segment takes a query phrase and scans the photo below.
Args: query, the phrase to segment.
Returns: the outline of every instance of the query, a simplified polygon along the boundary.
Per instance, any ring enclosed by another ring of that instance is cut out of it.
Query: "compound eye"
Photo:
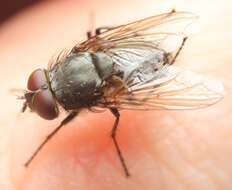
[[[34,111],[40,116],[45,119],[50,120],[55,119],[58,115],[58,109],[54,98],[52,95],[51,91],[48,89],[44,90],[43,90],[35,94],[34,98],[33,99],[33,111]]]
[[[41,88],[42,86],[47,84],[47,80],[45,74],[45,73],[42,69],[38,69],[33,72],[31,74],[28,79],[27,88],[31,91],[35,91]]]

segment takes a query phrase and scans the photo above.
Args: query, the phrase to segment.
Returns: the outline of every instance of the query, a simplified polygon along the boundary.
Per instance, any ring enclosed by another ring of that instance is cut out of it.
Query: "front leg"
[[[74,112],[69,113],[69,115],[64,119],[63,120],[59,125],[59,126],[56,127],[46,138],[40,145],[33,154],[30,158],[25,164],[25,167],[28,167],[29,165],[39,152],[50,139],[65,125],[69,123],[71,121],[76,117],[78,113],[73,111]]]
[[[116,136],[116,132],[118,125],[120,117],[120,114],[118,110],[116,109],[118,108],[110,108],[110,110],[115,117],[116,118],[111,132],[111,136],[113,140],[118,156],[125,173],[126,177],[129,177],[130,175],[129,171],[125,162],[125,160],[123,156],[117,141]]]

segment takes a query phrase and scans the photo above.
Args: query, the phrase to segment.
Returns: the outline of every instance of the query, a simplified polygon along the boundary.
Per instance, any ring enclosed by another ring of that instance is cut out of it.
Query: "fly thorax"
[[[81,107],[89,106],[97,97],[102,83],[102,80],[93,62],[92,55],[87,52],[82,52],[80,53],[72,54],[66,58],[63,62],[55,65],[51,70],[49,75],[50,75],[51,88],[58,102],[60,102],[63,107],[68,110],[73,109],[77,109]]]
[[[114,65],[111,57],[110,57],[106,54],[103,52],[96,52],[98,53],[93,53],[91,54],[92,58],[92,61],[99,75],[102,79],[103,80],[105,80],[112,76],[114,73],[114,69],[113,67]]]

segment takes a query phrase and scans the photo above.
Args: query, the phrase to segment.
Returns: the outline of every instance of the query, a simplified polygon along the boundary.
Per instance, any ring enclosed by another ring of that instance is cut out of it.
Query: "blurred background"
[[[40,0],[9,0],[7,1],[2,1],[0,4],[1,4],[0,9],[0,23],[2,23],[7,19],[18,12],[24,8],[28,7],[29,6],[39,2],[43,0],[38,1]]]

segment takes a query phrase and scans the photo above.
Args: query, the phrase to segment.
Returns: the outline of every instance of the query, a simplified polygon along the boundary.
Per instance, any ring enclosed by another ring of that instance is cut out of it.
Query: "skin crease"
[[[228,0],[212,2],[208,0],[203,1],[161,1],[135,0],[121,1],[112,1],[100,0],[98,1],[59,1],[43,2],[20,13],[1,26],[0,31],[0,81],[1,85],[0,134],[0,189],[19,190],[56,189],[76,190],[133,189],[157,189],[187,189],[192,190],[215,189],[231,189],[232,165],[231,167],[232,147],[231,133],[232,111],[231,102],[229,98],[231,93],[231,58],[232,29],[230,25],[231,21],[232,3]],[[117,24],[122,24],[162,12],[166,12],[173,8],[190,11],[199,14],[201,31],[189,39],[177,60],[176,65],[216,78],[223,82],[226,90],[226,97],[217,104],[205,109],[189,111],[157,111],[147,112],[125,111],[121,112],[120,126],[118,132],[118,140],[132,177],[128,179],[125,177],[110,137],[110,132],[114,118],[109,111],[97,114],[85,111],[81,112],[74,122],[63,128],[45,147],[26,170],[23,165],[48,133],[60,122],[65,115],[63,112],[57,120],[51,121],[46,121],[31,113],[17,114],[23,103],[8,94],[10,87],[26,87],[27,78],[32,71],[38,68],[45,68],[50,57],[65,47],[70,47],[85,38],[85,34],[92,22],[97,26]]]

